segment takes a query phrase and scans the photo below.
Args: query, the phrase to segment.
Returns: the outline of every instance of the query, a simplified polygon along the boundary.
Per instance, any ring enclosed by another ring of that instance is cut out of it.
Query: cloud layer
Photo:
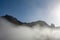
[[[32,27],[31,27],[24,25],[17,25],[19,26],[12,24],[14,23],[11,23],[7,20],[3,18],[0,18],[0,24],[1,30],[0,28],[0,33],[1,37],[0,35],[0,40],[60,40],[60,35],[59,37],[60,33],[60,28],[56,27],[58,28],[53,27],[55,28],[51,28],[47,26],[41,26],[38,24],[37,24]]]

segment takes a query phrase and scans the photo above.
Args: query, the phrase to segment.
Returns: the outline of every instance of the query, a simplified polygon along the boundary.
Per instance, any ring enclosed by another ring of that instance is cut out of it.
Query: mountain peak
[[[23,23],[19,21],[14,17],[9,15],[4,15],[6,16],[1,16],[6,19],[10,22],[14,24],[19,25],[23,24]]]

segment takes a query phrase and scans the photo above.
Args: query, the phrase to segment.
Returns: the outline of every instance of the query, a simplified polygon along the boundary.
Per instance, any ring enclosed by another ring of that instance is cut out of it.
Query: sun
[[[56,17],[60,18],[60,5],[57,5],[54,10],[55,11],[54,14],[55,12]]]
[[[53,16],[59,19],[60,19],[60,4],[58,4],[54,6],[52,10],[52,12]]]
[[[57,27],[58,26],[60,25],[60,3],[58,3],[54,5],[53,6],[50,11],[50,14],[49,14],[51,18],[52,19],[49,19],[53,21],[50,23],[54,23]]]

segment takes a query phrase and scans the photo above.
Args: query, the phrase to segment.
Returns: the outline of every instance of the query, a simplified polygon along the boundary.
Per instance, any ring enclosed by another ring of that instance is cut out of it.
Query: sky
[[[40,20],[46,21],[49,25],[50,24],[52,23],[56,25],[54,26],[60,26],[60,0],[0,0],[0,16],[7,15],[5,14],[11,15],[15,17],[19,20],[23,22],[30,22]]]

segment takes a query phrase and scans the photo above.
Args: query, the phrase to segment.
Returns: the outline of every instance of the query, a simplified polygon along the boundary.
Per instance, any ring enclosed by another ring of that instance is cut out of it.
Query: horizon
[[[4,16],[6,14],[10,15],[17,18],[19,21],[26,22],[31,22],[41,20],[47,22],[50,26],[51,24],[52,23],[56,25],[54,26],[60,26],[60,0],[0,0],[0,16]]]
[[[46,22],[42,20],[40,20],[29,22],[23,22],[19,20],[13,16],[7,14],[3,16],[0,16],[1,17],[5,19],[6,17],[7,19],[5,20],[7,20],[12,23],[18,25],[24,24],[27,23],[28,24],[33,23],[37,23],[38,22],[39,23],[41,22],[48,25],[45,26],[57,27],[60,27],[60,26],[55,26],[55,24],[51,23],[50,25]],[[16,20],[15,22],[13,21]],[[9,18],[7,18],[7,17],[8,17]],[[11,18],[12,18],[12,19],[11,20]],[[17,22],[17,23],[16,24],[16,22]]]

